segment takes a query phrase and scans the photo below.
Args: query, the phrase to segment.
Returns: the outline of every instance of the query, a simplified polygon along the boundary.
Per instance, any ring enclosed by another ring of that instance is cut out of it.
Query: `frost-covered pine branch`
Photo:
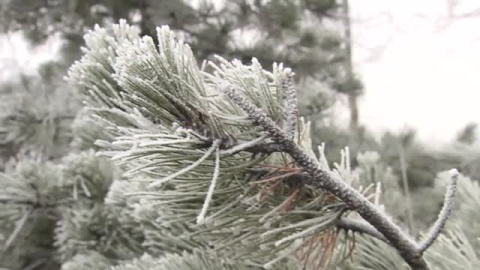
[[[330,192],[345,202],[348,208],[357,212],[368,222],[374,227],[395,247],[410,266],[414,269],[428,269],[427,264],[417,249],[417,243],[409,236],[405,233],[383,213],[379,210],[361,194],[340,179],[336,178],[318,166],[315,161],[301,150],[293,140],[288,139],[288,137],[275,123],[267,114],[240,95],[235,89],[227,86],[224,90],[227,96],[242,108],[252,119],[257,124],[265,130],[275,142],[283,146],[283,150],[290,155],[295,162],[311,176],[312,180],[309,184],[313,185],[323,190]]]
[[[230,62],[221,58],[208,63],[213,72],[207,73],[199,68],[189,47],[176,39],[168,27],[157,28],[159,48],[150,37],[138,38],[138,30],[122,21],[110,31],[98,27],[86,35],[85,56],[71,68],[67,79],[82,93],[94,119],[109,133],[96,143],[103,150],[98,154],[110,157],[125,171],[125,188],[111,190],[112,203],[128,206],[135,221],[141,226],[144,236],[143,246],[152,254],[167,257],[185,253],[187,257],[201,250],[210,258],[221,257],[226,265],[242,264],[242,267],[270,267],[284,261],[306,264],[313,262],[309,254],[318,259],[314,264],[323,267],[334,261],[338,229],[367,233],[385,241],[394,248],[413,269],[429,269],[416,241],[402,230],[361,192],[352,186],[352,177],[347,150],[340,165],[331,170],[323,155],[317,156],[312,149],[309,124],[297,119],[296,96],[293,84],[293,72],[281,65],[275,65],[272,72],[264,70],[255,58],[249,67],[236,60]],[[344,216],[355,211],[368,223],[345,222]]]

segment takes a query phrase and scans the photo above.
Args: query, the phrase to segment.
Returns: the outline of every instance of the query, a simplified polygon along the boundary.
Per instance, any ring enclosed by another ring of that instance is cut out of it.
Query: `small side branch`
[[[28,200],[24,200],[4,199],[0,199],[0,204],[5,205],[14,206],[12,205],[18,206],[36,208],[54,208],[58,206],[56,203],[42,203]]]
[[[225,150],[221,150],[220,153],[222,155],[233,155],[241,151],[245,151],[248,149],[255,149],[256,146],[260,144],[264,139],[265,141],[266,136],[262,136],[253,140],[238,144],[230,148]]]
[[[381,233],[377,231],[374,227],[367,223],[362,221],[347,218],[343,218],[339,220],[337,224],[336,223],[337,228],[362,234],[365,234],[378,239],[380,240],[388,243],[388,241]]]
[[[443,206],[439,214],[437,219],[434,224],[424,238],[424,240],[419,244],[418,248],[418,252],[422,253],[432,245],[439,235],[441,231],[445,226],[446,222],[450,215],[455,204],[455,198],[457,183],[459,177],[459,173],[455,168],[450,171],[451,176],[450,181],[447,187]]]

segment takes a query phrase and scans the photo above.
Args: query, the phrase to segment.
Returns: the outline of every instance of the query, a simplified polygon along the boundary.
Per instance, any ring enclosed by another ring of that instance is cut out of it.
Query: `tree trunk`
[[[349,14],[349,4],[348,0],[343,0],[342,3],[344,33],[345,45],[346,62],[345,63],[346,75],[346,79],[349,83],[354,80],[354,75],[352,63],[352,53],[351,30],[351,26]],[[358,129],[359,118],[358,101],[358,97],[354,90],[351,92],[347,93],[349,102],[350,116],[350,125],[349,123],[350,130],[355,131]]]

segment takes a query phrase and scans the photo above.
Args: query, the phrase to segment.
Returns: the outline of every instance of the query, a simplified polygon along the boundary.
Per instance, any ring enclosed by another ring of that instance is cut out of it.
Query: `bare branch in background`
[[[480,18],[480,5],[474,8],[467,11],[459,11],[462,4],[462,0],[445,0],[446,11],[446,15],[444,18],[440,18],[437,23],[437,32],[441,32],[444,31],[453,24],[461,20],[465,19]]]

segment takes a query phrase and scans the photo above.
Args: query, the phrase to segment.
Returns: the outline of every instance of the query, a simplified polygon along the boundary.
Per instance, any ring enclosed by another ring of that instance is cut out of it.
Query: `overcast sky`
[[[380,130],[387,128],[398,130],[408,126],[417,128],[422,139],[431,142],[440,142],[451,139],[459,129],[469,122],[480,122],[480,23],[480,15],[476,18],[459,20],[447,26],[447,15],[446,0],[362,0],[351,1],[352,16],[354,20],[355,60],[356,68],[361,75],[366,87],[366,93],[362,100],[361,109],[361,121],[374,129]],[[461,4],[455,10],[458,14],[480,8],[480,0],[460,0]]]
[[[416,128],[419,132],[421,138],[430,142],[443,142],[451,139],[458,130],[469,122],[480,122],[480,37],[480,18],[465,19],[446,25],[447,17],[446,0],[352,0],[351,5],[351,14],[353,18],[354,51],[355,65],[365,84],[366,93],[361,100],[361,122],[374,130],[381,131],[388,129],[398,130],[408,126]],[[0,79],[15,71],[16,67],[29,68],[46,59],[57,50],[58,42],[52,42],[34,51],[21,41],[20,36],[12,36],[10,40],[0,38]],[[460,0],[462,4],[454,11],[460,13],[470,11],[480,7],[480,0]]]

